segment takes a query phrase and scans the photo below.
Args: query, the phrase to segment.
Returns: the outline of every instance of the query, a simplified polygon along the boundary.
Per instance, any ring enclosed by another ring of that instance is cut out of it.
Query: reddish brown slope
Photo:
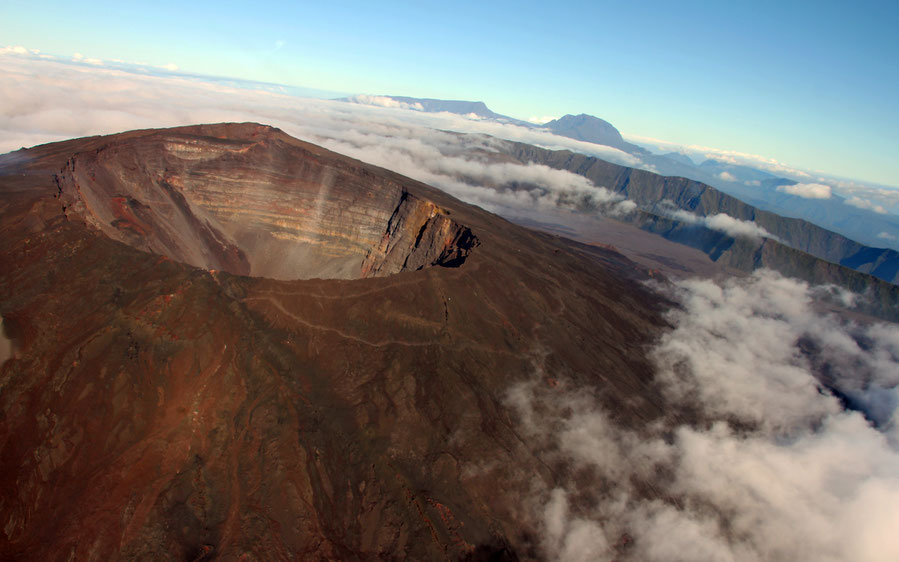
[[[182,559],[250,559],[369,558],[452,559],[489,554],[534,558],[537,526],[525,501],[535,484],[553,487],[564,467],[550,466],[516,432],[516,424],[502,400],[512,383],[539,376],[550,388],[561,378],[596,385],[621,422],[635,427],[659,414],[643,349],[661,325],[658,301],[634,280],[646,274],[613,251],[584,248],[518,227],[422,184],[290,138],[277,130],[247,123],[137,132],[48,145],[0,157],[0,310],[17,349],[0,374],[0,557],[43,560],[159,557]],[[317,224],[327,224],[328,251],[369,244],[337,268],[314,269],[325,259],[308,251],[295,271],[382,276],[349,280],[275,280],[210,271],[132,247],[218,259],[220,268],[237,272],[268,260],[255,254],[270,242],[274,214],[293,216],[282,203],[315,200],[332,180]],[[218,185],[220,206],[201,205],[189,189]],[[170,143],[193,146],[195,160],[174,157],[163,148]],[[160,197],[160,175],[175,194]],[[246,197],[276,191],[282,198]],[[189,211],[176,205],[180,192]]]

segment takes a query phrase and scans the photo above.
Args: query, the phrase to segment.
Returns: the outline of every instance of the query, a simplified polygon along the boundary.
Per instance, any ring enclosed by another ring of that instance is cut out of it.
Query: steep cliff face
[[[680,177],[670,177],[606,162],[597,158],[565,151],[554,151],[519,143],[504,143],[504,152],[521,163],[534,162],[582,175],[596,184],[626,197],[637,204],[641,210],[656,214],[660,204],[665,200],[678,208],[703,216],[725,213],[738,220],[753,221],[792,248],[829,262],[851,268],[891,283],[899,282],[899,252],[883,248],[870,248],[804,220],[785,217],[753,207],[704,183]],[[778,263],[760,264],[777,270]]]
[[[83,219],[115,240],[201,268],[280,279],[349,278],[385,275],[434,265],[459,266],[477,242],[469,228],[457,224],[431,202],[410,194],[394,182],[382,180],[363,182],[352,169],[327,164],[300,144],[287,141],[272,130],[261,127],[247,136],[229,139],[175,132],[126,141],[112,141],[94,150],[73,155],[55,178],[59,198],[69,217]]]
[[[432,203],[403,191],[398,204],[388,222],[386,231],[377,245],[369,249],[362,266],[362,276],[369,277],[380,276],[410,270],[417,270],[431,265],[454,266],[461,264],[478,241],[467,227],[460,226],[448,217],[449,212]]]

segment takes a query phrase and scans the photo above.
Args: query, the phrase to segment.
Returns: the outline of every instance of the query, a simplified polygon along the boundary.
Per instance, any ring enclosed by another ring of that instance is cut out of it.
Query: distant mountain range
[[[581,175],[636,204],[639,211],[621,219],[668,239],[701,250],[717,263],[745,271],[766,267],[817,284],[833,283],[863,293],[868,292],[888,310],[899,304],[899,252],[889,249],[871,248],[804,220],[786,217],[757,208],[704,183],[680,177],[669,177],[607,162],[597,158],[565,150],[555,151],[510,141],[505,144],[504,153],[523,163],[536,163]],[[681,217],[677,211],[704,218],[725,214],[739,221],[751,221],[773,237],[752,237],[736,236]],[[866,273],[889,283],[881,283],[857,272]]]
[[[734,214],[718,207],[707,209],[708,214],[724,212],[742,220],[752,220],[761,212],[776,213],[782,219],[805,219],[782,228],[763,226],[791,246],[821,258],[872,274],[890,282],[897,282],[899,266],[899,217],[846,204],[846,199],[836,194],[818,199],[803,197],[785,192],[782,187],[798,184],[795,180],[779,177],[764,170],[708,158],[698,164],[682,153],[654,154],[645,148],[626,141],[615,127],[607,121],[587,114],[567,115],[544,124],[538,125],[493,112],[482,102],[427,99],[402,96],[380,96],[410,105],[418,105],[424,112],[448,112],[463,115],[475,115],[480,118],[540,130],[581,141],[615,148],[639,158],[648,170],[665,177],[684,178],[705,184],[702,188],[714,188],[717,197],[725,194],[737,198],[727,208],[741,208]],[[355,101],[352,97],[342,101]]]

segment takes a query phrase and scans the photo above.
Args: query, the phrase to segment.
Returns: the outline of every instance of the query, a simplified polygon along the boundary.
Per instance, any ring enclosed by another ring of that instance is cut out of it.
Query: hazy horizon
[[[7,23],[2,43],[92,62],[118,60],[205,75],[230,77],[327,91],[483,101],[495,111],[525,120],[586,113],[606,119],[628,135],[761,156],[798,168],[890,186],[899,186],[899,137],[899,73],[894,55],[899,51],[899,39],[891,29],[899,14],[896,4],[869,2],[851,9],[835,4],[808,6],[801,2],[710,5],[700,2],[585,5],[565,4],[551,8],[538,3],[462,3],[422,7],[404,2],[303,5],[260,1],[251,6],[198,2],[186,5],[163,2],[126,8],[104,0],[74,10],[61,2],[9,2],[0,7],[0,18]],[[67,33],[48,33],[46,15],[65,12]]]

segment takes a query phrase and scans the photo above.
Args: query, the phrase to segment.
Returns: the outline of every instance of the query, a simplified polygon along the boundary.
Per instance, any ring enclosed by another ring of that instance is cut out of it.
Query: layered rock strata
[[[371,181],[353,176],[353,171],[327,164],[305,147],[272,134],[233,140],[174,132],[142,139],[138,142],[109,142],[92,151],[73,154],[54,178],[65,213],[82,218],[113,239],[199,267],[238,274],[284,279],[321,278],[351,278],[385,275],[437,265],[460,265],[478,241],[469,228],[453,221],[443,209],[389,181]]]

